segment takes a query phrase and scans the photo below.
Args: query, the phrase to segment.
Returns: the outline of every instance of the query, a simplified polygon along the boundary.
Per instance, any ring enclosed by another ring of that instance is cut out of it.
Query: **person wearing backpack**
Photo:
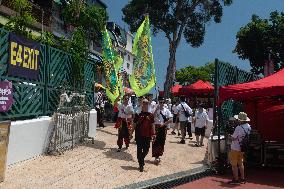
[[[245,112],[241,112],[233,117],[239,122],[238,125],[235,129],[233,135],[231,135],[232,142],[231,145],[231,151],[229,152],[229,156],[230,162],[232,166],[233,177],[232,181],[229,182],[229,184],[240,184],[240,183],[244,184],[245,182],[245,178],[243,161],[244,159],[244,154],[248,148],[249,136],[251,129],[250,125],[248,123],[250,120]],[[241,178],[239,181],[238,176],[238,167],[240,170]]]
[[[187,105],[185,96],[181,96],[180,99],[180,103],[177,107],[179,120],[180,122],[180,126],[182,137],[181,141],[180,142],[181,144],[185,144],[185,140],[186,130],[187,126],[190,124],[189,120],[191,116],[192,112],[192,109]]]

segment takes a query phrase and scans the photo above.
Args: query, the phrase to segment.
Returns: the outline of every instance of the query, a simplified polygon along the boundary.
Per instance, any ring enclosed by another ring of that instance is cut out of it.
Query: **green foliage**
[[[73,57],[72,74],[74,79],[77,83],[81,84],[84,79],[84,74],[83,76],[84,70],[84,64],[86,63],[89,50],[88,51],[88,47],[86,35],[82,27],[78,27],[73,31],[72,38],[69,40],[60,39],[62,40],[62,45],[63,49],[73,55]]]
[[[271,13],[269,19],[262,19],[256,15],[253,15],[251,21],[245,26],[240,29],[236,36],[237,40],[237,44],[235,48],[234,52],[238,54],[240,58],[244,59],[248,59],[252,68],[251,71],[256,74],[263,73],[265,60],[268,60],[269,52],[270,48],[272,51],[271,58],[273,59],[276,71],[284,67],[284,16],[284,12],[280,13],[276,11]]]
[[[168,39],[175,42],[174,46],[178,46],[182,33],[184,37],[185,37],[186,41],[194,47],[198,47],[203,43],[205,31],[205,24],[213,19],[217,23],[221,22],[222,12],[222,3],[225,5],[230,5],[232,2],[232,0],[205,0],[201,1],[195,0],[167,0],[169,1],[161,0],[131,0],[122,10],[124,15],[123,20],[130,25],[131,32],[135,32],[144,19],[144,15],[142,14],[148,13],[153,30],[154,35],[155,34],[161,31],[165,33]]]
[[[28,26],[32,24],[35,20],[33,16],[32,15],[32,6],[29,2],[28,0],[13,0],[9,2],[12,7],[16,12],[16,14],[15,15],[10,17],[9,20],[9,21],[5,26],[4,28],[12,32],[25,36],[29,38],[33,38],[30,30],[28,30]]]
[[[124,15],[123,20],[130,25],[130,31],[135,32],[143,20],[146,13],[149,14],[150,22],[152,29],[154,35],[160,32],[164,33],[169,42],[169,63],[167,69],[166,80],[164,86],[165,96],[168,97],[170,89],[175,78],[176,59],[175,58],[177,49],[180,43],[182,37],[184,37],[187,43],[194,47],[198,47],[204,42],[205,30],[206,24],[212,21],[219,23],[223,14],[223,5],[226,6],[231,4],[232,0],[156,0],[131,0],[122,10]]]
[[[198,67],[190,66],[181,69],[176,72],[176,81],[180,83],[181,85],[185,85],[194,83],[199,80],[208,81],[210,82],[212,79],[213,74],[214,76],[214,68],[215,70],[214,62],[210,62],[202,66]]]
[[[108,20],[108,16],[106,10],[102,8],[100,8],[94,5],[90,6],[86,6],[81,0],[72,0],[64,9],[62,14],[64,19],[65,23],[69,24],[75,27],[80,27],[87,32],[88,37],[94,39],[98,39],[99,33],[103,30],[107,20]]]

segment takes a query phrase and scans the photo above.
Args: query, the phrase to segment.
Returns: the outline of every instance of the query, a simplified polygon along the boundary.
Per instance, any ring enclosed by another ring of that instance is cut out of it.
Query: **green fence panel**
[[[96,69],[94,63],[89,61],[85,63],[84,72],[84,84],[74,87],[75,83],[72,79],[72,56],[62,50],[41,44],[40,55],[41,64],[39,70],[39,78],[36,80],[31,80],[7,75],[7,66],[9,55],[9,32],[1,28],[0,31],[0,81],[8,80],[13,83],[13,98],[14,102],[10,110],[5,113],[0,113],[0,120],[4,120],[11,119],[11,120],[32,118],[43,115],[51,115],[57,107],[59,103],[59,97],[63,88],[70,94],[75,91],[78,92],[85,92],[88,105],[93,109],[93,82],[95,79],[94,69]]]
[[[216,74],[218,75],[217,82],[217,87],[223,86],[240,83],[248,82],[259,79],[261,78],[249,72],[240,69],[227,63],[217,62],[217,66],[216,68],[218,73]],[[229,118],[237,114],[241,111],[243,111],[243,106],[241,102],[230,100],[224,102],[218,112],[218,123],[222,132],[225,127]]]

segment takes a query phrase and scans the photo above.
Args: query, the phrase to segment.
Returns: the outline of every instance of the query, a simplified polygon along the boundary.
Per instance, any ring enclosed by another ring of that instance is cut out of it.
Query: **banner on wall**
[[[13,101],[13,93],[12,82],[6,81],[1,81],[0,84],[0,112],[6,112],[11,108]]]
[[[36,42],[20,37],[12,33],[10,33],[10,45],[9,52],[8,71],[8,75],[26,78],[28,79],[37,80],[39,75],[40,61],[40,44]]]

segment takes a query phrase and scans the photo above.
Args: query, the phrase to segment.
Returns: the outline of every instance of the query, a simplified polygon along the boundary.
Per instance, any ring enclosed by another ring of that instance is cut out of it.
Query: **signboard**
[[[0,81],[0,112],[6,112],[11,108],[13,101],[13,93],[12,82],[6,81]]]
[[[38,79],[40,64],[40,55],[39,57],[40,49],[40,44],[18,36],[12,33],[10,33],[10,47],[9,52],[8,71],[8,75],[16,76],[25,78],[30,79],[36,80]]]
[[[10,121],[6,121],[4,122],[0,122],[0,182],[3,182],[5,177],[6,166],[7,152],[8,144],[9,140],[10,124],[11,124]]]

